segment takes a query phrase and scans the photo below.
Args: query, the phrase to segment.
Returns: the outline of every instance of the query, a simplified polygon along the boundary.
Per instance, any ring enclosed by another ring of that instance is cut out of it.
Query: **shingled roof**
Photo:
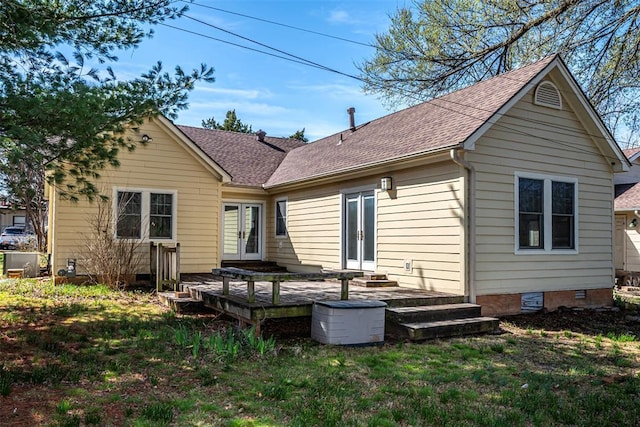
[[[640,209],[640,183],[634,182],[629,183],[624,183],[615,185],[615,191],[614,210],[618,211],[623,210],[636,210]],[[624,154],[630,159],[637,157],[637,154],[640,153],[640,148],[623,149]]]
[[[628,159],[630,159],[630,160],[640,152],[640,147],[635,147],[637,148],[624,149],[623,152]]]
[[[636,210],[640,209],[640,183],[633,183],[629,184],[619,184],[615,186],[615,192],[614,209],[615,211],[626,210]]]
[[[425,103],[408,108],[358,126],[355,131],[346,130],[291,151],[266,183],[266,188],[366,167],[384,162],[411,157],[457,146],[469,138],[558,56],[551,56],[527,66],[498,76]]]
[[[260,186],[267,181],[290,150],[303,146],[303,142],[293,139],[285,138],[265,137],[263,142],[259,141],[255,134],[250,134],[219,130],[212,130],[188,126],[178,125],[177,128],[181,131],[192,141],[201,148],[203,152],[232,176],[232,183],[245,186]]]

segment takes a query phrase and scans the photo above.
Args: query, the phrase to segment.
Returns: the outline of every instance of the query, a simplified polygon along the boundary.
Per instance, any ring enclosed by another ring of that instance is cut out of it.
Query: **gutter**
[[[467,294],[470,303],[476,303],[476,253],[475,249],[476,233],[476,221],[475,217],[476,209],[476,174],[473,165],[459,156],[458,148],[454,148],[450,150],[451,160],[468,171],[467,179],[468,187],[467,191],[465,191],[467,200],[466,207],[467,228],[466,251],[466,258],[467,279],[465,285],[465,294]]]

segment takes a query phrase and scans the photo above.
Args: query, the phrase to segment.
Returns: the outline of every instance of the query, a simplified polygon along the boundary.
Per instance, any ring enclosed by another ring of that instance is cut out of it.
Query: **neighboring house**
[[[5,228],[11,226],[18,226],[27,228],[27,220],[26,213],[24,208],[13,208],[7,203],[5,199],[0,198],[0,232],[4,231]]]
[[[615,187],[615,250],[614,263],[617,274],[621,275],[625,272],[640,272],[640,148],[623,150],[631,163],[630,171],[616,175],[614,179]]]
[[[630,165],[560,58],[554,56],[442,97],[357,126],[352,112],[350,129],[306,145],[292,140],[176,126],[161,116],[139,129],[154,140],[132,152],[122,152],[120,169],[106,171],[99,183],[115,199],[136,195],[140,207],[132,213],[133,223],[142,224],[141,239],[181,243],[181,271],[208,272],[225,260],[270,260],[297,272],[347,268],[383,273],[404,286],[455,293],[483,306],[483,314],[517,314],[532,301],[550,310],[562,306],[598,306],[611,304],[613,279],[613,173],[627,171]],[[86,202],[74,205],[52,194],[50,230],[53,271],[57,271],[78,247],[81,231],[91,208]],[[165,232],[159,240],[145,224],[158,222],[158,205],[165,206]]]

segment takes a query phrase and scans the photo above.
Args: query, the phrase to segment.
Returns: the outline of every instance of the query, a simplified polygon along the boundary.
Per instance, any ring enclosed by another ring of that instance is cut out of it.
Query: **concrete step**
[[[462,318],[481,317],[481,306],[476,304],[464,303],[457,303],[455,304],[446,304],[423,306],[401,307],[395,307],[387,308],[386,313],[386,319],[393,322],[398,323],[432,322],[436,321],[457,319]]]
[[[191,297],[191,295],[187,292],[159,292],[158,296],[162,304],[172,309],[177,313],[199,313],[207,310],[202,301]]]
[[[438,338],[476,334],[493,332],[499,327],[499,321],[497,318],[483,317],[474,317],[472,318],[466,318],[428,322],[402,323],[393,325],[391,329],[401,337],[416,341]]]

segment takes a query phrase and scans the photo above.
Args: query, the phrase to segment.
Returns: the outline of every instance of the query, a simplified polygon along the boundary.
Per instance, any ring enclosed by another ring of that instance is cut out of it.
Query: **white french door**
[[[262,206],[258,204],[234,203],[223,203],[223,260],[261,260],[262,256]]]
[[[345,194],[344,203],[344,227],[343,240],[346,268],[351,269],[375,271],[375,243],[376,235],[375,212],[375,196],[373,191]]]

